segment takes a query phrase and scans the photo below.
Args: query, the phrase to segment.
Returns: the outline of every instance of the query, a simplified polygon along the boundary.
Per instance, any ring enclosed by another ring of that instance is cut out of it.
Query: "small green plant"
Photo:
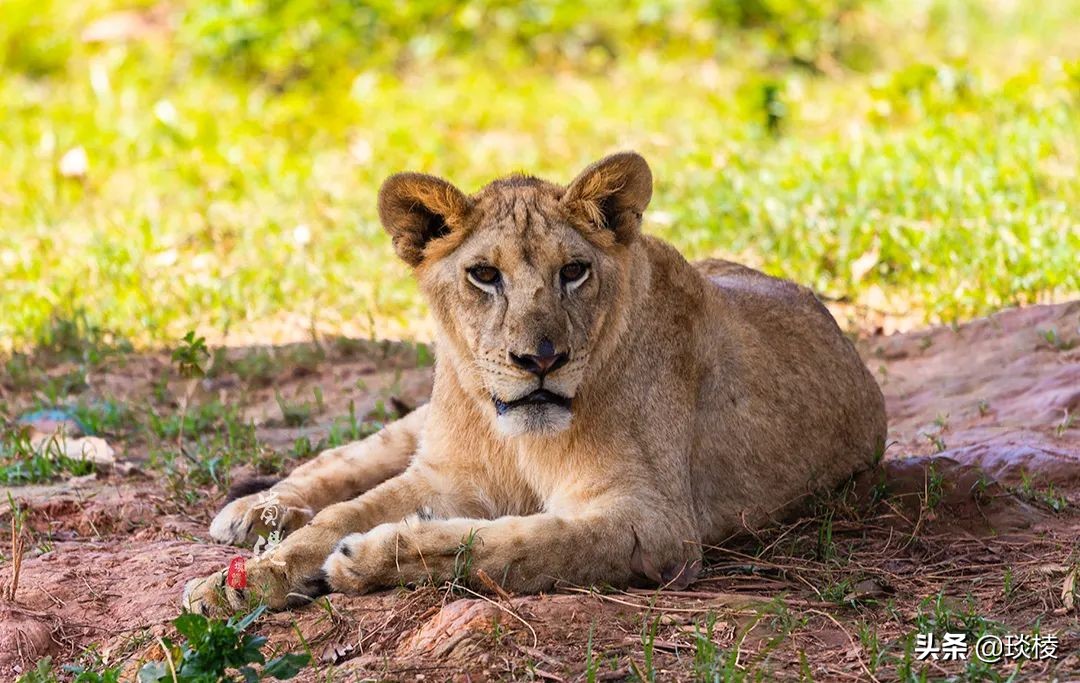
[[[796,617],[783,598],[779,596],[759,609],[758,620],[768,617],[771,628],[782,633],[788,633],[806,624],[806,617]]]
[[[458,586],[466,585],[471,575],[474,551],[474,547],[477,540],[477,532],[474,528],[462,539],[455,552],[453,575],[451,582],[451,590],[453,590]]]
[[[587,644],[586,654],[585,677],[586,683],[596,683],[599,664],[599,660],[595,655],[593,649],[593,643],[595,627],[595,622],[590,626]]]
[[[952,632],[960,632],[976,637],[991,633],[1000,633],[1004,628],[1002,624],[979,615],[973,598],[969,595],[960,607],[957,600],[950,598],[940,591],[936,596],[924,598],[920,602],[915,619],[915,630],[920,633],[933,632],[937,633]]]
[[[643,656],[643,664],[639,667],[636,661],[630,660],[631,671],[639,683],[655,683],[657,676],[654,659],[655,653],[655,642],[660,619],[657,617],[650,621],[646,618],[642,624],[641,640]]]
[[[762,117],[767,131],[771,137],[780,137],[782,130],[782,125],[788,113],[788,108],[784,100],[784,86],[782,82],[771,80],[761,84],[761,97],[760,104]]]
[[[1059,494],[1052,483],[1039,494],[1041,503],[1050,508],[1053,512],[1058,513],[1065,511],[1069,507],[1069,503],[1067,499],[1063,494]]]
[[[355,408],[355,403],[350,400],[348,416],[334,420],[329,429],[327,436],[313,443],[308,436],[301,436],[296,439],[288,454],[290,458],[305,459],[326,449],[333,448],[365,438],[378,431],[382,425],[376,421],[358,419]],[[321,392],[316,391],[316,405],[319,412],[323,411],[321,404]]]
[[[194,331],[189,331],[182,339],[180,345],[172,351],[171,358],[181,376],[188,379],[201,377],[205,376],[205,370],[202,363],[211,355],[206,345],[205,338],[196,335]]]
[[[134,425],[135,421],[131,410],[125,405],[113,400],[106,400],[101,402],[81,403],[70,408],[71,412],[75,417],[86,429],[86,433],[94,435],[119,435],[127,428]]]
[[[800,648],[799,653],[800,683],[813,683],[814,679],[809,663],[804,650]]]
[[[1047,508],[1055,513],[1064,512],[1069,506],[1068,499],[1063,495],[1058,493],[1052,482],[1044,489],[1038,489],[1029,473],[1023,471],[1020,485],[1014,489],[1015,493],[1028,502]]]
[[[1010,601],[1016,588],[1013,571],[1011,567],[1006,567],[1003,576],[1003,594],[1006,601]]]
[[[914,655],[915,641],[915,634],[910,634],[903,638],[903,651],[902,656],[897,663],[897,678],[905,683],[925,683],[928,679],[925,665],[917,669],[916,667],[919,662]]]
[[[319,452],[325,448],[331,448],[362,439],[378,431],[382,426],[376,422],[366,421],[358,418],[354,401],[350,400],[347,418],[338,419],[333,422],[326,438],[314,449]]]
[[[1058,351],[1067,351],[1073,349],[1077,344],[1076,339],[1065,339],[1061,337],[1055,328],[1042,329],[1038,331],[1039,336],[1052,348]]]
[[[52,657],[46,656],[38,661],[33,669],[28,670],[16,679],[16,683],[57,683],[58,679],[53,669]]]
[[[875,505],[889,498],[891,494],[891,488],[887,480],[883,477],[871,487],[870,494],[871,505]]]
[[[976,655],[968,659],[964,667],[962,676],[956,679],[974,683],[1012,683],[1017,680],[1022,680],[1026,677],[1022,673],[1025,662],[1024,658],[1016,660],[1015,668],[1010,671],[1001,667],[999,663],[984,662]]]
[[[65,667],[70,673],[74,674],[73,683],[120,683],[122,667],[116,666],[99,671],[95,671],[80,667]]]
[[[944,497],[944,476],[938,472],[935,465],[931,464],[928,469],[926,475],[924,491],[924,502],[926,509],[933,510],[940,504]]]
[[[489,633],[490,636],[494,645],[502,644],[503,641],[507,636],[509,632],[500,622],[497,618],[492,618]]]
[[[876,628],[868,623],[860,622],[858,630],[858,636],[862,648],[868,657],[869,661],[867,667],[872,675],[876,675],[877,670],[880,665],[885,654]]]
[[[947,448],[947,444],[941,436],[940,434],[936,434],[924,433],[923,436],[933,444],[936,453],[944,452]]]
[[[817,559],[824,561],[831,561],[837,556],[835,544],[833,540],[833,512],[830,508],[825,514],[818,529],[816,552]]]
[[[167,657],[166,661],[149,662],[140,669],[138,676],[139,683],[171,683],[252,682],[271,678],[282,680],[293,678],[311,661],[308,654],[283,654],[268,661],[261,651],[267,640],[264,636],[243,633],[265,610],[265,606],[261,606],[243,618],[232,617],[226,621],[208,619],[201,615],[186,612],[173,621],[174,626],[184,640],[178,643],[163,639]]]
[[[318,370],[319,366],[326,358],[326,353],[322,346],[317,343],[313,344],[298,344],[283,349],[278,355],[282,363],[296,376],[315,374]]]
[[[305,459],[319,452],[308,436],[299,436],[294,442],[292,449],[290,450],[289,457],[296,459]]]
[[[821,590],[821,596],[826,600],[841,605],[852,604],[856,604],[856,600],[848,599],[852,594],[854,583],[851,578],[845,577],[835,580],[830,579]]]
[[[428,367],[434,365],[435,359],[434,353],[429,345],[422,343],[415,343],[416,359],[416,363],[417,367]]]
[[[275,390],[275,399],[281,411],[284,424],[289,427],[299,427],[309,423],[314,412],[313,406],[307,402],[295,402],[287,401],[279,392]]]
[[[717,618],[716,612],[709,612],[700,626],[695,626],[693,670],[694,680],[706,683],[726,683],[744,680],[747,674],[737,666],[738,648],[732,648],[725,652],[715,643],[714,634]]]
[[[894,599],[888,599],[885,604],[885,611],[889,619],[898,623],[902,622],[904,618]]]
[[[122,667],[118,666],[96,670],[90,667],[71,665],[65,665],[64,670],[70,675],[63,678],[74,683],[120,683]],[[24,673],[17,679],[17,683],[59,683],[60,679],[55,672],[52,657],[46,656],[37,662],[34,668]]]

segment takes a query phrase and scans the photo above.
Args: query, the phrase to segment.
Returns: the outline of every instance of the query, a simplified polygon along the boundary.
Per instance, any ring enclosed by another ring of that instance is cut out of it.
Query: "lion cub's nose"
[[[542,378],[547,374],[561,368],[568,360],[568,355],[563,352],[556,352],[553,343],[545,338],[540,341],[536,354],[523,354],[519,355],[512,352],[509,354],[512,362],[518,367]]]

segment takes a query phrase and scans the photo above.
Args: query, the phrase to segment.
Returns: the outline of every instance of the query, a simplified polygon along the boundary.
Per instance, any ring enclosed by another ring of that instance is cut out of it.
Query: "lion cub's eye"
[[[501,281],[501,273],[497,268],[485,265],[480,265],[468,269],[467,274],[470,280],[474,284],[483,289],[489,289],[498,285]]]
[[[589,264],[582,262],[573,262],[562,267],[560,271],[560,278],[563,285],[573,289],[583,283],[589,274]]]

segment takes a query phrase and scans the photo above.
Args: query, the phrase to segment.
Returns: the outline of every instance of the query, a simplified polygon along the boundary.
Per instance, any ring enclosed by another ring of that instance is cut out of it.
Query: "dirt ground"
[[[744,535],[708,552],[707,571],[684,592],[602,590],[569,586],[546,596],[513,596],[452,586],[399,589],[362,597],[331,595],[320,606],[265,616],[255,626],[276,647],[299,652],[301,632],[317,663],[297,680],[731,680],[1002,680],[1080,680],[1080,302],[1007,311],[957,327],[864,338],[859,347],[887,396],[891,442],[882,465],[778,527]],[[137,435],[113,444],[123,466],[96,475],[0,490],[0,529],[9,529],[8,493],[26,513],[30,532],[15,602],[0,602],[0,680],[8,680],[46,654],[59,663],[78,661],[92,651],[133,679],[139,663],[161,655],[156,637],[171,634],[184,581],[219,568],[246,551],[210,543],[206,530],[225,493],[212,485],[198,487],[198,495],[179,501],[147,458],[145,442]],[[242,404],[263,443],[284,450],[300,436],[319,437],[353,405],[364,416],[392,398],[411,406],[423,401],[430,388],[430,367],[418,367],[408,346],[359,343],[335,346],[318,361],[252,383],[226,373],[200,382],[194,397]],[[965,661],[914,658],[915,633],[930,632],[978,633],[1056,635],[1056,657],[980,663],[970,651]],[[86,394],[139,404],[151,401],[152,385],[171,371],[167,354],[151,354],[110,361],[87,378]],[[304,426],[285,425],[277,396],[311,396],[316,386],[322,391],[318,413]],[[3,532],[0,586],[11,577],[10,532]],[[8,390],[9,405],[30,400]],[[178,377],[169,386],[182,394]]]

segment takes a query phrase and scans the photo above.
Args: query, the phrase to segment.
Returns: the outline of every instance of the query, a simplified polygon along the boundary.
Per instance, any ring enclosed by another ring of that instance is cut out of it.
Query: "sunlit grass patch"
[[[305,339],[314,330],[363,336],[426,336],[425,310],[405,267],[396,260],[376,218],[376,191],[384,176],[404,168],[439,173],[471,191],[498,175],[524,169],[562,182],[605,152],[634,146],[651,161],[658,184],[645,229],[671,240],[690,257],[732,256],[809,285],[827,297],[937,322],[968,318],[1004,306],[1076,295],[1079,289],[1080,50],[1068,49],[1070,2],[998,16],[967,3],[933,3],[925,15],[874,8],[877,56],[867,73],[840,65],[826,74],[749,50],[740,58],[702,41],[682,48],[631,40],[625,27],[613,26],[618,57],[601,62],[499,60],[476,50],[400,64],[381,61],[305,70],[283,84],[217,67],[183,22],[180,31],[126,42],[81,44],[78,32],[115,5],[103,1],[77,7],[51,3],[19,20],[65,29],[68,43],[9,54],[0,83],[0,156],[0,345],[38,346],[60,311],[85,310],[84,331],[107,330],[139,344],[170,342],[192,327],[213,339]],[[86,154],[85,170],[61,164],[74,149]]]

